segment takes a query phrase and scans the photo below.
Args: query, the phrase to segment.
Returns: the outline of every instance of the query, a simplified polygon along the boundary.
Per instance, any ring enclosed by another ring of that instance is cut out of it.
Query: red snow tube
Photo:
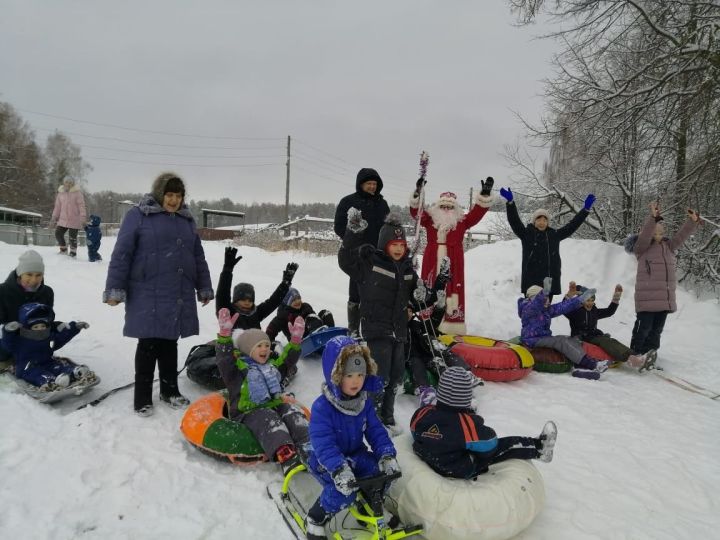
[[[451,348],[451,351],[464,359],[475,375],[487,381],[504,382],[518,380],[527,376],[532,370],[534,362],[533,358],[529,351],[522,346],[506,342],[478,336],[444,335],[438,339]]]
[[[535,361],[534,369],[539,372],[558,373],[562,373],[571,370],[572,366],[571,362],[563,355],[559,352],[553,349],[545,347],[535,347],[530,350]],[[607,360],[612,361],[612,359],[603,349],[596,345],[584,342],[581,343],[587,355],[599,360]]]

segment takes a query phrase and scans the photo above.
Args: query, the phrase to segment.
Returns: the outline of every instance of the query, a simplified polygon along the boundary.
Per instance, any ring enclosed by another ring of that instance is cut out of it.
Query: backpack
[[[185,362],[185,366],[188,378],[194,382],[212,390],[220,390],[225,388],[225,384],[223,380],[216,362],[215,355],[215,341],[193,346],[189,353]]]

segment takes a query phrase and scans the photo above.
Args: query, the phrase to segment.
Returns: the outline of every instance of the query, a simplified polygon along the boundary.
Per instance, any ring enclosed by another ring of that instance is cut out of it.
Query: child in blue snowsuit
[[[88,251],[88,260],[92,262],[103,260],[98,251],[101,243],[102,233],[100,228],[101,218],[94,214],[89,216],[89,220],[84,227],[84,229],[86,236],[86,243]]]
[[[338,336],[328,342],[322,356],[322,364],[325,380],[322,386],[322,395],[313,403],[309,430],[311,446],[308,458],[310,472],[324,486],[321,495],[309,511],[306,521],[307,539],[326,539],[324,526],[333,515],[353,502],[356,495],[355,478],[375,475],[380,471],[389,474],[399,471],[395,449],[385,428],[377,416],[373,403],[366,393],[381,390],[383,382],[376,374],[377,368],[367,347],[359,345],[352,337]],[[366,447],[365,438],[371,448]]]
[[[522,321],[521,344],[529,348],[536,347],[546,347],[556,350],[565,356],[575,366],[571,374],[576,377],[597,380],[602,372],[606,371],[608,367],[608,362],[590,357],[585,352],[578,338],[569,336],[553,336],[550,327],[552,318],[569,313],[581,307],[585,301],[596,293],[596,289],[587,289],[581,295],[564,299],[560,302],[551,305],[548,297],[552,284],[552,278],[546,277],[544,281],[544,287],[533,285],[527,289],[526,298],[517,299],[518,314]]]
[[[90,370],[84,365],[70,365],[62,362],[53,356],[53,352],[61,348],[79,333],[81,329],[90,327],[87,322],[54,323],[55,313],[49,306],[37,303],[28,303],[20,307],[18,320],[5,324],[2,336],[2,344],[5,349],[11,352],[15,359],[15,375],[20,378],[36,386],[50,390],[54,387],[66,387],[71,383],[89,374]]]

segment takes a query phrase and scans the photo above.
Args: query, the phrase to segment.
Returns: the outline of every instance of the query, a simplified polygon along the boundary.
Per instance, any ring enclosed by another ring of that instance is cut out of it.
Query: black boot
[[[319,498],[310,509],[306,518],[305,523],[306,536],[308,540],[326,540],[327,536],[325,530],[325,526],[329,521],[331,516],[327,514],[320,504]]]
[[[160,382],[160,399],[168,404],[173,408],[178,409],[186,407],[190,403],[188,399],[181,395],[178,385],[177,360],[177,340],[157,339],[158,357],[158,366]]]
[[[154,376],[156,357],[155,347],[152,340],[148,339],[139,339],[135,356],[135,375],[134,398],[134,407],[135,411],[145,416],[152,414],[152,389]]]
[[[332,314],[329,310],[321,310],[318,314],[324,325],[325,325],[329,327],[334,327],[335,323],[334,318]]]

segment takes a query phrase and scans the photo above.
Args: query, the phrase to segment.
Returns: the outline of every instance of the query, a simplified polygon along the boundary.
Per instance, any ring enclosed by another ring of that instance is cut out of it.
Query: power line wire
[[[217,168],[246,168],[259,167],[276,166],[281,167],[285,165],[284,162],[272,163],[250,164],[225,164],[221,165],[209,164],[170,163],[141,161],[94,156],[86,156],[88,160],[95,159],[99,160],[120,162],[153,165],[184,167]]]

